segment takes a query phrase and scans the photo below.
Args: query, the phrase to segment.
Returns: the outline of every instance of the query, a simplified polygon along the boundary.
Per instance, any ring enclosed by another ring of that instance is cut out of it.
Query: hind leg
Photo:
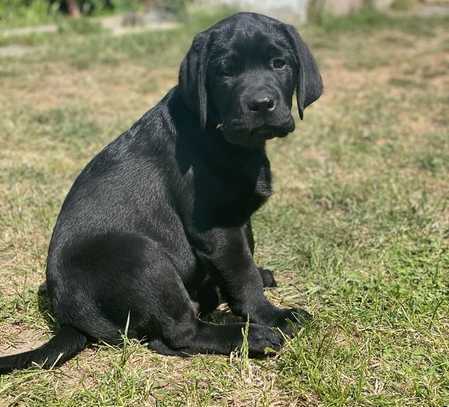
[[[211,354],[223,354],[227,355],[237,348],[241,347],[243,342],[243,331],[246,324],[238,323],[219,325],[197,320],[192,321],[194,328],[192,334],[185,337],[180,341],[169,340],[169,346],[179,354],[196,354],[200,353]],[[276,331],[266,326],[254,324],[249,324],[247,337],[248,343],[249,355],[253,357],[263,356],[266,354],[267,348],[275,350],[280,349],[284,338]]]
[[[161,314],[159,315],[160,337],[149,343],[150,347],[164,354],[190,354],[205,353],[228,354],[242,345],[243,337],[242,331],[245,327],[245,323],[236,323],[220,325],[206,322],[197,318],[194,307],[180,278],[174,270],[165,270],[165,276],[169,276],[162,301],[172,305],[168,307],[161,307]],[[250,323],[248,329],[248,348],[251,356],[262,356],[266,348],[270,348],[276,350],[280,348],[283,338],[279,332],[269,327]]]
[[[182,281],[170,259],[156,243],[139,235],[123,233],[115,233],[84,240],[65,252],[65,264],[71,267],[60,271],[65,282],[65,290],[55,293],[59,300],[56,306],[61,322],[68,323],[95,338],[114,342],[120,339],[126,325],[128,336],[147,340],[150,346],[162,353],[173,354],[215,353],[228,354],[242,343],[242,323],[223,325],[217,325],[204,322],[197,318],[194,305]],[[277,350],[281,344],[281,335],[276,331],[266,326],[250,324],[248,338],[249,351],[253,355],[262,355],[266,346]]]
[[[164,354],[179,354],[183,355],[203,353],[228,354],[242,345],[243,339],[242,331],[245,327],[245,323],[236,323],[220,325],[203,321],[198,318],[194,305],[181,279],[172,263],[161,256],[156,262],[153,254],[150,268],[148,266],[144,278],[146,290],[146,298],[151,299],[152,303],[148,308],[148,312],[153,314],[151,318],[158,322],[149,321],[149,327],[158,326],[158,336],[149,342],[149,346]],[[280,348],[283,338],[279,331],[266,326],[251,323],[248,327],[248,348],[251,356],[260,356],[264,354],[266,347],[276,350]],[[215,298],[208,304],[213,308],[217,307]]]

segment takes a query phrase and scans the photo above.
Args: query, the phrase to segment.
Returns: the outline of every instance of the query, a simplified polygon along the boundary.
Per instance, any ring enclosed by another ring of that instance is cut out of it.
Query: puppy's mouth
[[[266,140],[272,139],[278,137],[285,137],[291,130],[290,130],[284,126],[283,127],[267,126],[262,126],[257,128],[256,128],[249,131],[250,135],[253,137],[262,138]]]
[[[250,127],[239,121],[233,120],[228,126],[226,123],[217,125],[219,126],[216,127],[222,131],[226,140],[231,143],[248,147],[260,147],[264,146],[266,141],[275,138],[282,138],[286,136],[295,129],[295,123],[292,117],[287,120],[280,124],[268,124],[264,123],[256,127]]]

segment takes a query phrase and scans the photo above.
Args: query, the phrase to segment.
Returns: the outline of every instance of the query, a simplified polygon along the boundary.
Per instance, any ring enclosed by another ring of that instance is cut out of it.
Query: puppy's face
[[[275,29],[268,34],[261,29],[265,27],[252,25],[244,27],[239,27],[234,31],[217,32],[209,58],[206,84],[209,102],[226,140],[232,143],[250,147],[263,145],[267,139],[285,136],[294,130],[295,124],[291,113],[292,101],[297,74],[297,67],[289,45],[282,33]]]
[[[295,125],[291,112],[293,94],[296,90],[298,108],[301,119],[305,108],[319,98],[322,92],[322,83],[318,68],[312,55],[295,28],[272,18],[253,13],[239,13],[220,22],[196,36],[190,49],[181,66],[179,81],[179,87],[184,101],[189,108],[198,114],[201,126],[217,126],[228,142],[247,147],[259,147],[264,145],[266,140],[275,137],[283,137],[294,130]]]

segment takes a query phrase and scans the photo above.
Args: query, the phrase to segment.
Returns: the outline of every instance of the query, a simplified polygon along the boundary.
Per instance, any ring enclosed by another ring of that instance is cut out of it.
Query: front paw
[[[291,309],[281,309],[276,319],[275,326],[281,330],[284,335],[289,336],[293,336],[296,330],[312,320],[313,316],[304,309],[296,308]]]
[[[279,331],[268,326],[259,325],[255,324],[250,324],[248,335],[248,345],[249,355],[252,357],[257,357],[266,356],[269,350],[273,351],[278,351],[281,347],[284,341],[283,335],[280,334]]]
[[[263,282],[263,287],[267,288],[268,287],[277,287],[277,282],[275,281],[273,272],[269,269],[258,267],[258,270],[262,278]]]

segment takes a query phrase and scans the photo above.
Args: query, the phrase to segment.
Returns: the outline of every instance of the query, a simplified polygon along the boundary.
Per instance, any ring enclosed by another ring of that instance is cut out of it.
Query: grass
[[[295,336],[276,357],[265,360],[248,360],[245,347],[229,357],[200,356],[184,359],[156,355],[136,341],[127,340],[121,349],[100,344],[91,347],[59,369],[23,371],[0,377],[0,405],[45,406],[178,406],[253,405],[264,406],[439,406],[449,405],[449,171],[449,127],[446,19],[390,18],[383,20],[377,14],[370,23],[360,16],[306,27],[302,31],[319,60],[326,88],[325,95],[305,113],[305,121],[298,123],[297,131],[286,139],[273,141],[269,147],[275,178],[275,195],[255,218],[258,262],[275,270],[280,287],[269,292],[270,299],[284,306],[303,306],[315,315],[314,321]],[[176,83],[178,65],[194,33],[219,17],[208,15],[193,20],[189,26],[168,32],[139,34],[113,38],[107,32],[66,30],[55,36],[47,35],[29,43],[36,50],[20,58],[4,58],[0,66],[2,81],[0,126],[2,133],[0,144],[0,346],[2,353],[37,345],[50,336],[54,325],[37,287],[43,281],[47,245],[60,205],[77,173],[98,150],[124,130]]]

